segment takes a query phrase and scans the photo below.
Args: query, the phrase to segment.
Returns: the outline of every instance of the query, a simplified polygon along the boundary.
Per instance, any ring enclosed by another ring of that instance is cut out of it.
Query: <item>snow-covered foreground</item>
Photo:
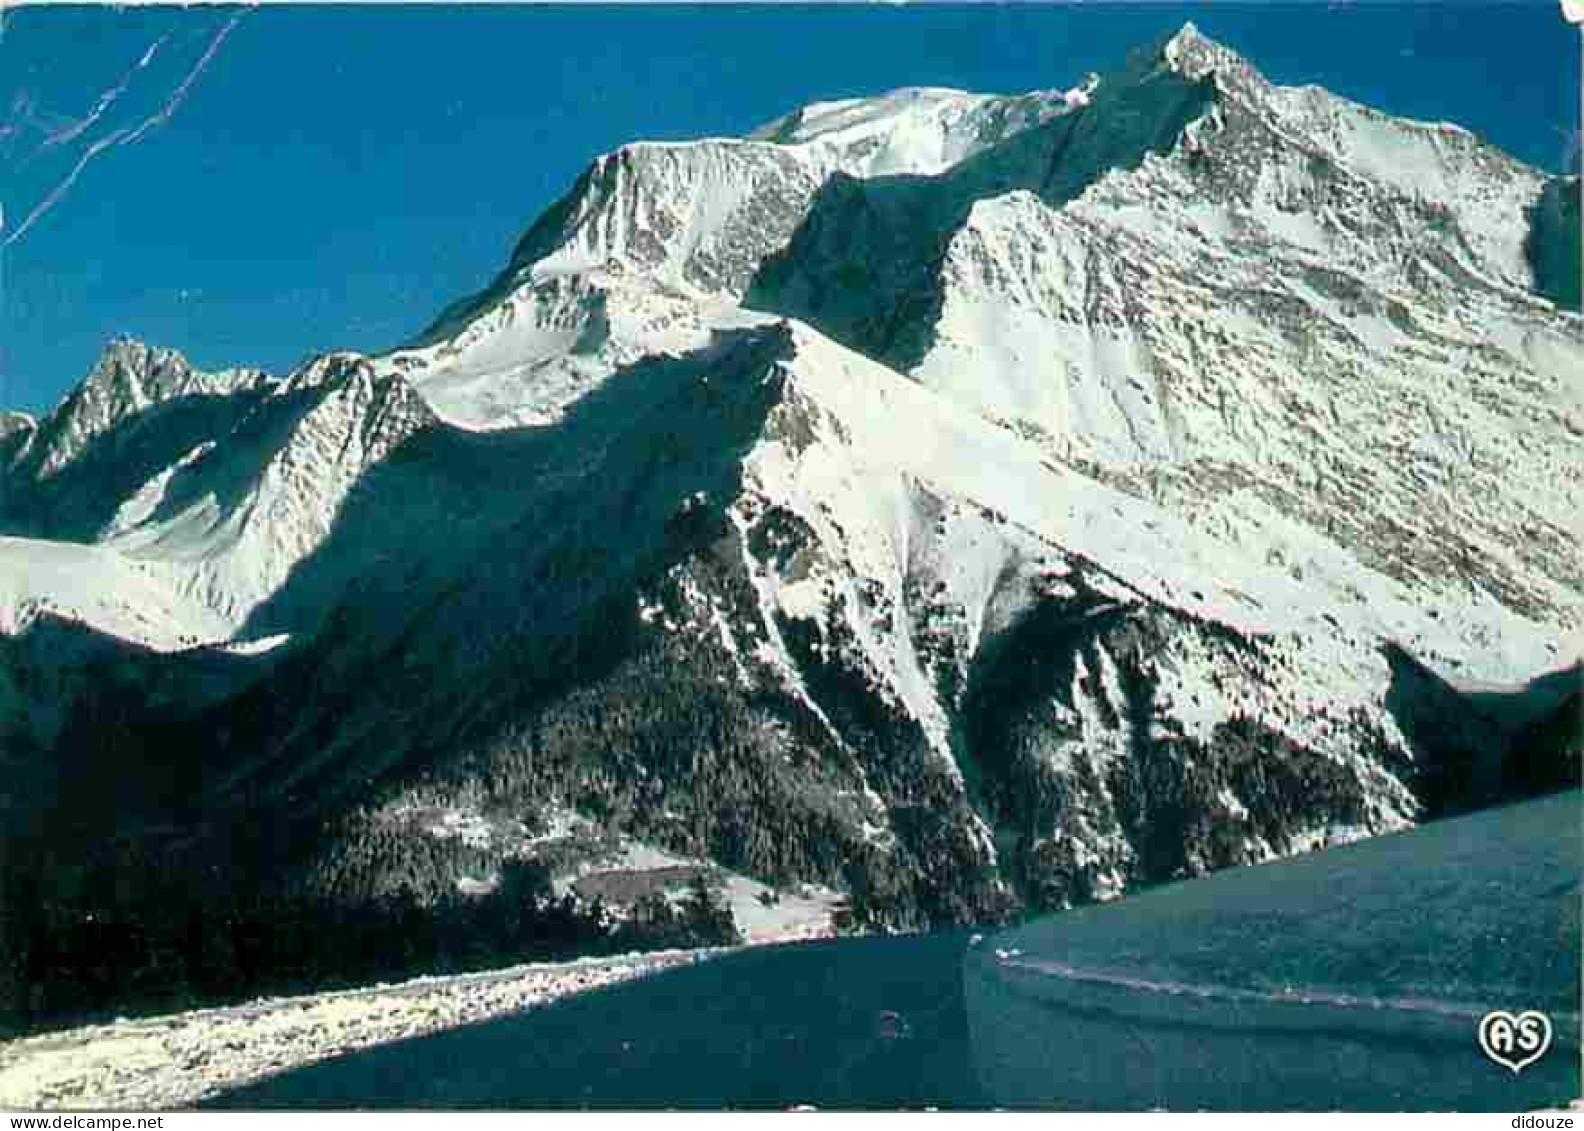
[[[203,1010],[62,1031],[0,1044],[0,1109],[154,1110],[183,1107],[253,1081],[359,1049],[436,1032],[532,1008],[563,997],[712,957],[713,950],[683,950],[535,965],[338,992],[265,1000],[236,1007]]]
[[[1107,1110],[1518,1111],[1568,1103],[1580,1094],[1579,794],[1574,790],[1259,867],[1243,868],[1030,922],[989,940],[965,962],[965,1001],[981,1078],[990,1101],[1010,1109],[1100,1106]],[[1490,1061],[1477,1045],[1477,1024],[1489,1010],[1540,1010],[1555,1029],[1551,1049],[1519,1074]]]

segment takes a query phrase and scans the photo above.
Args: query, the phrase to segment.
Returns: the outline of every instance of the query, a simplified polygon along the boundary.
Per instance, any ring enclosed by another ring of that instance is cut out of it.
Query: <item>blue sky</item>
[[[281,371],[326,348],[386,349],[418,331],[442,306],[488,281],[523,231],[596,155],[629,140],[740,134],[804,102],[924,84],[1006,92],[1069,85],[1191,18],[1281,82],[1314,82],[1399,114],[1460,122],[1537,166],[1560,168],[1578,117],[1579,34],[1562,24],[1555,0],[1429,3],[1108,4],[943,6],[499,7],[30,8],[5,14],[0,46],[0,186],[5,212],[0,268],[0,407],[46,410],[84,374],[108,338],[122,332],[181,349],[202,366],[249,364]]]

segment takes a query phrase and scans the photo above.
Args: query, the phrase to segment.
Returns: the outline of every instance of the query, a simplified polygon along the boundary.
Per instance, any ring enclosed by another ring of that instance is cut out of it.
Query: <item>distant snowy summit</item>
[[[1540,278],[1565,230],[1542,220],[1557,182],[1455,126],[1400,120],[1312,87],[1272,86],[1251,63],[1187,25],[1106,74],[1011,98],[925,88],[806,106],[743,138],[628,145],[601,157],[528,229],[497,278],[391,354],[330,354],[289,375],[197,372],[172,352],[121,341],[50,416],[0,420],[0,736],[14,758],[96,763],[107,743],[148,828],[184,829],[192,800],[132,787],[148,765],[199,767],[206,815],[246,804],[312,830],[315,849],[278,866],[353,899],[391,890],[403,868],[346,864],[434,848],[402,814],[437,806],[487,830],[421,880],[436,891],[538,853],[561,869],[593,868],[584,839],[533,832],[553,815],[776,885],[812,884],[844,893],[864,926],[918,926],[1112,897],[1136,885],[1307,850],[1568,781],[1577,762],[1549,737],[1572,715],[1584,610],[1576,519],[1584,454],[1584,322]],[[40,775],[18,792],[18,809],[73,805],[72,779]]]

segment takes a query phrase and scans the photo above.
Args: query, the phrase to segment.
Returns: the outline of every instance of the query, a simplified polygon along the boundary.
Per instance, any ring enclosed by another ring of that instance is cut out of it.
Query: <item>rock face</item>
[[[1581,275],[1584,265],[1580,260],[1580,177],[1576,174],[1571,177],[1559,177],[1549,180],[1531,215],[1531,229],[1527,249],[1537,289],[1560,306],[1579,310],[1581,301]]]
[[[1584,324],[1539,287],[1533,259],[1548,180],[1456,127],[1399,121],[1314,88],[1283,89],[1190,26],[1082,87],[1007,99],[928,90],[805,108],[743,140],[629,146],[600,159],[526,234],[499,278],[391,355],[329,355],[286,377],[197,373],[176,354],[121,341],[49,418],[0,418],[0,738],[12,812],[94,812],[69,765],[140,801],[115,807],[121,830],[191,847],[246,809],[301,831],[263,864],[281,880],[361,897],[409,879],[400,814],[423,802],[478,817],[477,870],[545,850],[554,813],[772,882],[838,888],[864,925],[912,927],[1111,897],[1133,886],[1320,847],[1577,778],[1576,756],[1546,745],[1577,675],[1529,682],[1578,661],[1578,467],[1584,464]]]

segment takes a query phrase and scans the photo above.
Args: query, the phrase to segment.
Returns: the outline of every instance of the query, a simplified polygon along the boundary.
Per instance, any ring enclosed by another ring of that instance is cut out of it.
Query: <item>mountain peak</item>
[[[1215,46],[1214,42],[1202,32],[1194,21],[1187,19],[1179,29],[1167,38],[1162,47],[1162,53],[1170,60],[1183,52],[1201,49],[1206,46]]]
[[[42,452],[38,474],[42,477],[53,475],[78,455],[93,439],[158,402],[185,391],[198,375],[183,355],[173,349],[152,346],[131,336],[117,336],[107,343],[92,369],[52,412],[47,421],[49,444]]]
[[[1257,73],[1248,61],[1232,49],[1204,34],[1193,21],[1186,21],[1180,29],[1165,39],[1157,51],[1157,59],[1166,66],[1190,81],[1197,81],[1215,75],[1224,75],[1245,78],[1257,77]]]
[[[0,416],[1,529],[0,618],[0,746],[135,766],[220,767],[202,793],[217,843],[261,814],[334,834],[313,856],[281,861],[280,882],[353,899],[405,883],[406,859],[345,869],[428,825],[428,816],[341,834],[340,813],[476,812],[493,855],[415,857],[437,907],[463,863],[503,867],[570,812],[596,834],[648,839],[716,866],[847,890],[853,923],[907,929],[1108,898],[1132,887],[1386,830],[1464,802],[1468,749],[1490,750],[1491,789],[1506,757],[1496,726],[1433,673],[1488,687],[1559,667],[1584,623],[1571,470],[1584,456],[1570,380],[1584,365],[1575,324],[1526,291],[1523,242],[1543,179],[1460,134],[1395,119],[1312,88],[1278,87],[1190,23],[1077,89],[1011,99],[922,90],[810,107],[763,139],[627,145],[602,158],[531,229],[496,285],[448,311],[420,344],[375,357],[330,352],[273,381],[199,372],[177,353],[117,338],[79,389],[36,431]],[[38,609],[69,611],[105,645],[84,660],[9,635]],[[119,821],[163,828],[190,818],[183,791],[158,788]],[[291,652],[153,657],[146,648],[283,637]],[[41,777],[52,811],[72,811],[73,774]],[[1544,251],[1576,248],[1561,197]],[[44,731],[32,701],[68,727]]]
[[[97,384],[106,389],[119,392],[138,407],[183,383],[193,372],[193,368],[181,353],[173,349],[155,346],[128,335],[118,335],[106,344],[95,365],[83,384]]]
[[[124,333],[112,338],[104,347],[90,372],[62,405],[63,410],[74,398],[92,391],[134,411],[177,397],[193,395],[222,395],[256,382],[263,374],[256,369],[234,368],[210,372],[195,367],[183,353],[174,348],[154,345]]]
[[[47,479],[77,457],[92,441],[155,407],[184,398],[217,398],[253,386],[264,376],[259,370],[235,369],[208,372],[195,368],[181,352],[168,347],[155,346],[128,335],[118,335],[105,345],[93,367],[41,423],[37,475]]]

